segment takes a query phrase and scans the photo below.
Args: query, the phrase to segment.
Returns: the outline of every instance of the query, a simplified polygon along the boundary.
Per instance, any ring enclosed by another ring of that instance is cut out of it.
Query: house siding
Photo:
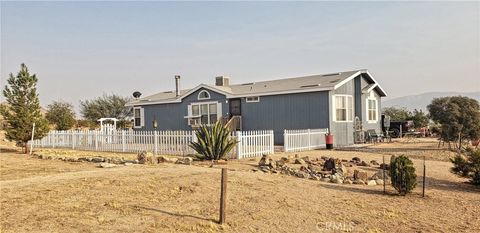
[[[329,124],[329,112],[328,91],[316,92],[281,95],[265,96],[261,96],[259,102],[247,103],[242,97],[242,122],[243,130],[274,130],[274,140],[275,144],[283,144],[284,139],[283,134],[285,129],[289,129],[328,128]]]
[[[137,128],[137,130],[153,130],[153,120],[156,119],[158,126],[157,130],[192,130],[191,126],[189,126],[186,118],[184,117],[188,115],[188,107],[191,103],[206,102],[210,102],[214,101],[222,103],[222,116],[226,116],[228,112],[228,103],[226,103],[226,99],[225,95],[210,90],[206,90],[210,93],[210,99],[206,100],[198,100],[198,95],[201,91],[207,89],[202,88],[184,98],[181,103],[162,104],[150,105],[143,106],[144,112],[145,126],[141,128]]]
[[[353,118],[351,122],[335,122],[331,114],[332,118],[330,121],[330,131],[334,137],[334,146],[341,146],[352,145],[354,142],[354,137]],[[355,79],[353,79],[346,83],[335,90],[329,92],[329,100],[330,106],[329,108],[332,113],[335,111],[334,99],[333,96],[336,95],[351,95],[353,99],[353,116],[357,115],[356,114],[356,106],[355,85]]]

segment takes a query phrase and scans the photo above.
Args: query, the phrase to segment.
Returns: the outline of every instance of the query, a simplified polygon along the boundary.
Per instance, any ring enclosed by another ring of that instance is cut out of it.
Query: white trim
[[[144,108],[140,107],[133,107],[134,114],[133,115],[134,122],[133,123],[133,128],[142,128],[144,125]],[[140,111],[140,124],[141,125],[137,126],[136,123],[135,110],[137,109],[141,110]]]
[[[378,83],[375,79],[370,73],[368,70],[361,70],[359,71],[345,79],[334,86],[334,88],[335,90],[339,88],[341,86],[347,83],[359,75],[363,73],[367,74],[372,80],[376,85],[372,89],[376,87],[377,87],[382,91],[385,96],[387,96],[387,94],[384,90]]]
[[[250,97],[245,97],[245,102],[247,103],[251,103],[260,102],[260,96],[252,96]],[[248,98],[258,98],[255,100],[248,100]]]
[[[378,111],[379,113],[378,105],[378,101],[376,97],[371,97],[371,95],[369,95],[366,99],[366,114],[365,118],[368,124],[369,123],[378,123]],[[369,100],[374,100],[375,102],[375,116],[376,120],[370,120],[369,117],[370,106],[369,105]]]
[[[212,104],[216,104],[217,111],[214,113],[211,114],[217,114],[217,122],[222,116],[223,118],[222,111],[222,103],[218,101],[208,101],[206,102],[194,102],[190,103],[187,107],[188,109],[191,109],[193,105],[198,105],[199,107],[199,113],[200,115],[190,115],[184,116],[188,121],[189,126],[190,124],[190,119],[195,118],[201,118],[201,113],[200,105],[207,105],[209,114],[208,115],[208,121],[210,121],[210,114],[211,116],[210,109],[210,105]],[[191,112],[188,110],[189,115],[191,113],[193,114],[193,111]]]
[[[332,95],[332,109],[331,107],[332,115],[332,122],[337,122],[342,123],[349,122],[353,122],[354,115],[354,100],[352,95],[342,94],[336,94]],[[336,117],[336,97],[347,97],[346,100],[346,120],[337,120]],[[349,100],[350,98],[351,106],[351,115],[349,116],[348,112],[349,106]]]
[[[197,99],[200,100],[207,100],[211,98],[211,95],[210,94],[207,90],[203,90],[199,92],[197,96]],[[203,98],[202,99],[200,95],[203,93],[207,93],[208,97]]]

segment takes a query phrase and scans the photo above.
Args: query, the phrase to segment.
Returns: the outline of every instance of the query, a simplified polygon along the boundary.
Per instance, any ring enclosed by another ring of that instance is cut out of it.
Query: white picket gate
[[[324,135],[328,133],[328,129],[305,129],[301,130],[284,130],[284,152],[296,152],[316,149],[321,148],[325,148],[326,144]]]
[[[180,155],[193,154],[196,152],[189,146],[192,141],[196,141],[195,131],[130,131],[126,130],[106,131],[97,130],[83,131],[70,130],[68,131],[55,131],[49,132],[44,138],[33,141],[33,147],[52,148],[64,148],[94,151],[117,152],[132,152],[149,151],[156,154],[175,155]],[[263,154],[273,154],[274,151],[273,140],[274,135],[272,130],[267,130],[263,131],[238,131],[233,133],[231,137],[235,137],[238,143],[234,150],[231,153],[230,157],[239,158],[243,158],[259,156]]]
[[[236,149],[237,159],[262,156],[264,154],[274,154],[274,135],[273,130],[262,130],[260,131],[237,131],[236,135],[238,143]]]

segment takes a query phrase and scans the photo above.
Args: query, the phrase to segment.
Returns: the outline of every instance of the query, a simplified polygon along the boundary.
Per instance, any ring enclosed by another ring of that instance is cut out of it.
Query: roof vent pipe
[[[175,75],[175,87],[176,89],[175,88],[176,97],[180,96],[180,75]]]

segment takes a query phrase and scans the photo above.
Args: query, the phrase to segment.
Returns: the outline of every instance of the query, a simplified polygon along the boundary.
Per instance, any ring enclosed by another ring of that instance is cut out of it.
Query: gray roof
[[[333,90],[347,80],[362,73],[367,73],[370,78],[372,85],[376,83],[366,70],[355,70],[353,71],[305,76],[299,77],[256,82],[230,85],[228,87],[203,84],[191,89],[181,90],[180,96],[176,97],[175,91],[167,91],[144,97],[140,99],[131,102],[127,105],[148,104],[174,102],[180,102],[182,98],[203,87],[227,95],[227,98],[233,98],[237,97],[270,95],[275,94],[283,94],[304,92],[328,90]],[[378,86],[382,95],[386,95],[384,91]]]

